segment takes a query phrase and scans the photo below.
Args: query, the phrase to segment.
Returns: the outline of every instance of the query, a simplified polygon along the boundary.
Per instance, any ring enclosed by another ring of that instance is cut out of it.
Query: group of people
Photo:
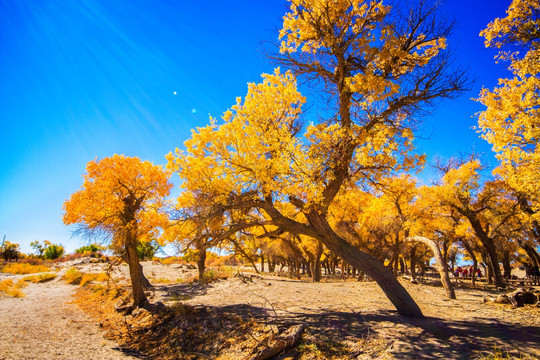
[[[454,274],[456,278],[467,278],[472,277],[474,270],[473,266],[469,265],[470,266],[461,266],[457,267]],[[482,275],[481,271],[478,267],[476,270],[476,277],[481,277]]]

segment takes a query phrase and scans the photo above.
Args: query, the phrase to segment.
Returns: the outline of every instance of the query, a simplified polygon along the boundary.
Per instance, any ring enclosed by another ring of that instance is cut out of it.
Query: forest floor
[[[379,287],[373,282],[326,280],[320,283],[242,271],[243,276],[235,276],[236,270],[228,269],[228,278],[205,282],[192,281],[197,271],[183,264],[160,265],[143,262],[145,274],[155,286],[150,297],[152,303],[162,302],[167,310],[157,313],[145,311],[126,316],[114,312],[113,305],[118,299],[96,296],[88,289],[80,290],[75,301],[89,316],[74,306],[72,295],[78,288],[58,280],[42,284],[30,284],[22,290],[27,294],[24,298],[0,298],[0,359],[124,359],[135,358],[236,359],[249,358],[272,340],[272,333],[280,333],[296,324],[303,324],[305,329],[298,345],[293,349],[276,357],[280,359],[460,359],[483,358],[540,358],[540,308],[531,306],[517,308],[507,305],[482,302],[485,295],[494,295],[494,290],[462,288],[456,290],[457,300],[447,300],[443,289],[438,286],[401,281],[425,314],[425,319],[410,319],[399,315]],[[76,266],[83,272],[97,272],[104,264],[72,264],[62,266]],[[126,267],[119,266],[116,277],[120,278]],[[10,275],[1,274],[0,280]]]

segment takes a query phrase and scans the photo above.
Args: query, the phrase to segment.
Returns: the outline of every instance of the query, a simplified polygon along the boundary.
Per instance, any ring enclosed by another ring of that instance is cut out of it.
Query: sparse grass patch
[[[162,258],[155,258],[152,260],[157,261],[164,265],[179,264],[186,264],[186,260],[185,262],[181,257],[171,256],[170,257]]]
[[[24,275],[25,274],[31,274],[51,271],[51,269],[44,265],[35,265],[27,263],[12,263],[4,266],[1,271],[5,273],[18,274]]]
[[[74,267],[73,267],[69,269],[68,269],[64,275],[63,278],[68,284],[78,284],[80,283],[82,279],[82,275],[78,269]]]
[[[15,282],[11,279],[5,279],[7,280],[0,281],[0,294],[4,294],[11,297],[15,297],[20,298],[25,296],[23,292],[19,289],[23,288],[27,285],[25,281],[21,279],[16,282]]]
[[[491,352],[483,352],[478,355],[475,359],[482,360],[511,360],[515,359],[526,360],[531,360],[534,359],[530,356],[519,353],[518,355],[510,353],[509,351],[502,349],[498,346],[495,346]]]
[[[218,272],[212,269],[209,269],[205,271],[203,275],[203,281],[208,282],[213,281],[219,279],[219,277]]]
[[[161,278],[149,278],[150,283],[155,284],[167,284],[178,283],[179,281],[167,278],[159,277]]]
[[[92,282],[103,282],[107,281],[108,277],[106,273],[102,272],[100,273],[87,273],[83,274],[79,284],[80,286],[84,286],[89,283]]]
[[[42,283],[50,281],[56,278],[56,274],[54,273],[44,273],[40,274],[34,275],[24,277],[23,279],[24,281],[28,281],[34,283]]]

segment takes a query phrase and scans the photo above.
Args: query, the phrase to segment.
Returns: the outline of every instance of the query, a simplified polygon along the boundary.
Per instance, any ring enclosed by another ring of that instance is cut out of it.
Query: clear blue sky
[[[288,5],[283,0],[175,1],[126,0],[104,1],[0,0],[0,236],[7,235],[7,240],[21,244],[23,252],[30,252],[29,243],[35,240],[47,240],[64,245],[70,252],[84,243],[81,239],[71,237],[71,229],[62,225],[62,202],[82,185],[82,176],[87,161],[119,153],[165,165],[164,155],[182,145],[194,127],[207,124],[209,114],[218,117],[235,102],[235,96],[245,96],[248,82],[259,82],[261,72],[273,72],[273,66],[262,55],[263,41],[275,41]],[[456,51],[456,63],[469,68],[471,76],[476,82],[472,90],[455,101],[445,103],[423,123],[417,147],[431,158],[435,155],[446,157],[476,150],[491,158],[490,148],[472,129],[476,121],[472,116],[483,107],[470,99],[477,96],[482,86],[493,87],[499,77],[506,76],[504,65],[493,63],[494,50],[486,50],[478,34],[494,17],[502,17],[511,0],[447,0],[443,7],[447,16],[456,20],[456,32],[448,42]]]

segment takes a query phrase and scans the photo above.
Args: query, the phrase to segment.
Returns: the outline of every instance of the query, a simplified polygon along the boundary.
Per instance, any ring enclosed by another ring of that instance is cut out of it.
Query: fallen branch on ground
[[[304,329],[304,325],[300,324],[291,327],[284,332],[276,338],[274,344],[258,352],[259,353],[255,355],[249,360],[264,360],[278,354],[287,348],[293,346],[299,339],[301,334]]]

